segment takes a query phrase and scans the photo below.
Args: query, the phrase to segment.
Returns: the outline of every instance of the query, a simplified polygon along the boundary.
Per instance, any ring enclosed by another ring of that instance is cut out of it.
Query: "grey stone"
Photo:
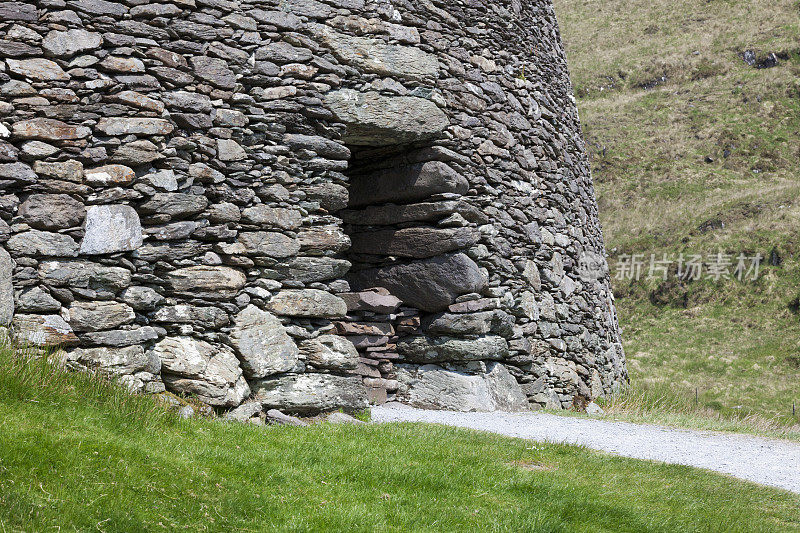
[[[245,375],[249,378],[263,378],[273,374],[287,372],[295,368],[298,362],[299,350],[277,317],[252,305],[250,305],[236,315],[234,327],[231,333],[230,338],[235,351],[239,358]]]
[[[411,222],[435,221],[450,215],[463,209],[463,203],[456,201],[443,201],[401,205],[391,205],[369,206],[361,210],[346,210],[340,213],[341,218],[348,223],[363,225],[390,225]]]
[[[500,310],[472,313],[446,313],[435,315],[426,319],[423,324],[428,333],[437,333],[455,335],[486,335],[490,333],[495,333],[507,338],[513,335],[514,320],[512,316]]]
[[[143,244],[142,229],[138,214],[132,207],[125,205],[102,205],[89,207],[86,214],[85,229],[85,234],[80,247],[80,254],[93,255],[107,254],[135,250]]]
[[[79,249],[78,245],[71,237],[67,235],[36,230],[31,230],[13,235],[6,243],[7,250],[16,256],[44,257],[77,257]]]
[[[413,227],[396,230],[387,230],[364,232],[351,234],[351,252],[356,253],[405,257],[422,259],[470,247],[478,242],[479,234],[471,228],[452,228],[444,229],[428,227]]]
[[[91,345],[118,347],[141,345],[159,338],[158,332],[155,328],[148,326],[124,330],[117,330],[93,332],[84,333],[81,337],[83,341]]]
[[[399,394],[400,400],[418,408],[439,409],[468,412],[519,411],[527,409],[528,403],[527,398],[514,378],[501,363],[491,362],[486,365],[486,373],[475,375],[463,370],[448,370],[435,365],[426,365],[419,367],[401,365],[398,369],[398,379],[401,385]]]
[[[108,136],[143,135],[169,135],[175,128],[169,121],[157,118],[137,117],[104,117],[97,123],[96,129]]]
[[[404,337],[397,344],[397,351],[409,361],[420,363],[449,362],[490,360],[500,360],[509,356],[508,342],[504,338],[497,336],[484,336],[471,339],[452,338],[444,336],[430,337],[426,336]]]
[[[445,163],[437,161],[422,163],[377,171],[367,175],[355,176],[351,182],[350,191],[350,206],[355,207],[382,203],[419,201],[436,194],[446,193],[465,194],[469,188],[467,180]]]
[[[84,170],[83,164],[80,161],[72,160],[61,162],[54,162],[34,161],[33,169],[37,174],[52,178],[79,183],[82,181]]]
[[[153,316],[154,321],[167,324],[189,324],[212,329],[218,329],[228,325],[230,321],[228,314],[224,311],[216,307],[202,307],[184,304],[173,305],[175,306],[162,307],[155,312]]]
[[[12,132],[13,136],[20,139],[33,139],[49,141],[75,140],[85,138],[92,134],[89,128],[81,126],[73,126],[57,119],[39,118],[34,118],[13,123]]]
[[[195,56],[190,59],[190,63],[194,71],[195,75],[203,80],[223,89],[233,89],[236,84],[236,76],[228,67],[226,62],[221,59],[204,56]]]
[[[172,240],[183,240],[188,238],[199,228],[199,223],[192,221],[182,221],[156,226],[150,226],[144,229],[144,233],[153,239],[165,241]]]
[[[284,136],[284,143],[294,150],[310,150],[322,157],[337,160],[349,160],[351,155],[350,151],[344,144],[322,137],[297,134],[288,134]]]
[[[368,408],[368,403],[365,388],[360,377],[343,377],[325,374],[304,374],[257,381],[253,384],[254,397],[267,409],[278,408],[289,413],[300,414],[310,414],[341,409],[352,412],[356,412]]]
[[[341,185],[333,183],[321,183],[310,185],[305,188],[306,195],[310,200],[319,202],[321,207],[331,212],[337,212],[347,207],[349,200],[349,193],[347,188]]]
[[[168,192],[175,192],[178,188],[178,183],[173,170],[161,170],[160,171],[148,174],[142,177],[142,180],[146,182],[150,185]]]
[[[16,312],[40,314],[47,314],[58,313],[61,309],[61,303],[39,287],[33,287],[24,291],[15,299],[16,308]]]
[[[385,287],[406,304],[425,311],[434,312],[445,310],[461,294],[480,293],[486,285],[487,281],[476,264],[464,254],[452,254],[405,264],[399,264],[386,267],[362,270],[348,275],[348,279],[355,290],[362,290],[376,286]]]
[[[315,226],[317,227],[304,228],[298,232],[298,242],[303,252],[314,255],[323,254],[330,252],[341,253],[347,250],[350,246],[351,242],[349,236],[343,232],[341,228],[336,226]]]
[[[165,301],[165,298],[154,289],[149,287],[137,286],[133,286],[124,290],[121,295],[122,300],[137,311],[151,311],[155,309]]]
[[[346,260],[327,257],[297,257],[286,263],[282,262],[273,268],[280,273],[286,278],[307,283],[323,281],[342,278],[349,270],[351,266],[350,262]]]
[[[197,297],[215,300],[226,300],[234,297],[246,285],[246,276],[240,271],[230,267],[214,266],[194,266],[171,271],[166,274],[166,280],[174,293],[191,297]]]
[[[239,422],[243,423],[256,416],[260,415],[263,411],[261,404],[257,402],[246,402],[223,415],[224,420]]]
[[[321,43],[330,48],[335,56],[344,63],[355,67],[364,72],[370,72],[383,76],[388,76],[394,78],[402,78],[419,81],[436,78],[439,72],[439,63],[436,56],[425,52],[416,47],[388,44],[381,40],[372,38],[347,35],[332,30],[329,26],[321,25],[314,25],[313,29]]]
[[[302,223],[302,216],[296,209],[277,208],[259,204],[259,205],[242,210],[242,221],[249,224],[253,224],[271,226],[287,230],[291,230],[299,228]]]
[[[124,5],[120,3],[103,0],[75,0],[71,2],[74,7],[81,11],[94,15],[106,15],[120,17],[124,15],[128,12],[128,8]]]
[[[296,240],[281,233],[273,232],[241,232],[238,238],[238,242],[244,246],[244,253],[257,256],[264,256],[276,258],[284,258],[296,255],[300,250],[300,245]]]
[[[149,141],[145,140],[136,140],[138,141],[128,142],[123,144],[112,154],[111,161],[119,164],[130,165],[135,167],[151,163],[163,159],[163,156],[156,145]]]
[[[230,139],[217,139],[217,156],[220,160],[225,162],[232,161],[238,161],[247,159],[248,155],[244,148],[235,141]]]
[[[117,376],[134,374],[138,372],[147,372],[151,374],[158,374],[161,369],[161,363],[159,359],[152,357],[152,353],[148,353],[140,346],[130,346],[117,348],[100,347],[96,348],[77,348],[67,354],[67,361],[76,363],[90,369],[95,369],[107,375]]]
[[[72,287],[95,290],[101,290],[113,292],[117,292],[128,287],[131,282],[131,272],[125,268],[105,266],[90,262],[80,261],[47,261],[40,263],[38,271],[39,276],[46,284],[58,287]]]
[[[367,290],[362,292],[354,293],[344,293],[339,295],[346,303],[349,312],[356,311],[368,311],[383,314],[390,314],[396,312],[398,308],[402,303],[400,299],[390,294],[384,294],[380,292]]]
[[[287,415],[276,409],[271,409],[267,411],[266,416],[267,422],[271,424],[292,426],[303,427],[307,427],[309,424],[299,418]]]
[[[13,263],[10,256],[4,248],[0,247],[0,326],[8,326],[11,322],[15,310],[14,305],[14,289],[12,281],[13,267]]]
[[[315,289],[305,289],[301,290],[283,290],[273,296],[267,305],[268,309],[276,314],[286,316],[332,318],[343,317],[347,312],[347,306],[341,298],[327,292]]]
[[[326,94],[324,101],[338,119],[347,125],[347,131],[343,139],[349,145],[383,146],[416,142],[438,137],[449,124],[449,120],[440,108],[428,99],[406,96],[384,96],[377,92],[369,92],[363,93],[349,89],[341,89]]]
[[[72,303],[68,309],[68,322],[74,331],[79,332],[92,331],[111,330],[123,325],[132,323],[136,316],[132,308],[125,304],[116,302],[106,301],[81,302],[77,301]]]
[[[60,58],[67,58],[82,52],[91,51],[100,48],[102,41],[102,36],[98,33],[94,33],[79,29],[72,29],[65,31],[50,31],[44,38],[42,42],[42,47],[49,56]]]
[[[37,181],[36,173],[31,168],[31,167],[23,163],[16,162],[14,163],[8,163],[0,164],[0,179],[5,180],[12,180],[21,183],[33,183]]]
[[[141,205],[139,209],[144,214],[155,214],[168,215],[173,218],[183,218],[200,213],[205,209],[208,204],[208,200],[203,196],[181,193],[156,193],[151,199]]]
[[[316,368],[343,372],[357,369],[359,354],[352,342],[342,337],[334,335],[322,335],[314,339],[303,341],[300,345],[300,351],[306,356],[306,362]]]
[[[20,205],[18,213],[27,224],[36,229],[49,230],[65,229],[80,226],[83,221],[86,211],[82,203],[65,194],[32,194]]]
[[[28,344],[45,347],[66,346],[72,346],[77,345],[79,341],[68,324],[59,315],[36,315],[16,314],[12,321],[12,328],[15,341],[23,345]]]
[[[38,16],[35,4],[23,2],[10,1],[12,2],[4,2],[0,3],[0,20],[7,21],[15,21],[13,20],[33,22],[38,21]]]
[[[229,407],[238,406],[250,393],[249,387],[243,376],[237,360],[233,353],[228,349],[189,337],[168,337],[158,342],[152,349],[152,353],[162,362],[162,378],[168,390],[182,395],[195,395],[201,401],[210,405]]]
[[[70,77],[58,64],[50,60],[42,58],[33,58],[31,59],[20,59],[22,60],[9,59],[5,60],[8,68],[12,73],[17,74],[36,81],[67,81]]]

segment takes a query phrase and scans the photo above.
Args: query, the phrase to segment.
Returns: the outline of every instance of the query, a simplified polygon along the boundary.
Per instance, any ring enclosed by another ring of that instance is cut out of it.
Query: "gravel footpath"
[[[508,436],[544,442],[575,444],[627,457],[703,468],[731,475],[743,479],[800,493],[800,444],[749,436],[667,428],[659,426],[567,417],[537,413],[467,413],[418,409],[399,404],[388,404],[371,408],[372,420],[377,423],[398,422],[425,422],[492,432]]]

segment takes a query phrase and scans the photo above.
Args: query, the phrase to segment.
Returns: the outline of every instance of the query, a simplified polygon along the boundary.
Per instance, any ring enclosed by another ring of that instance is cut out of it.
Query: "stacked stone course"
[[[235,409],[252,417],[262,410],[280,409],[299,414],[338,409],[357,410],[391,398],[426,407],[467,410],[569,408],[616,389],[627,379],[607,271],[581,276],[581,260],[604,254],[597,209],[555,16],[550,0],[390,0],[48,0],[0,2],[0,322],[18,342],[60,347],[70,368],[98,370],[141,392],[189,395],[221,411]]]

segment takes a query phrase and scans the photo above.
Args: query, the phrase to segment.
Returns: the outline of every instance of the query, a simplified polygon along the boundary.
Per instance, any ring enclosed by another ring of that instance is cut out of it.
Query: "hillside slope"
[[[800,2],[793,0],[772,2],[739,0],[696,2],[684,0],[555,0],[591,159],[612,274],[620,274],[614,264],[626,254],[644,254],[642,279],[618,279],[614,281],[632,383],[637,388],[669,388],[678,395],[694,397],[696,389],[701,403],[725,413],[755,413],[792,422],[792,401],[800,402],[800,327],[797,298],[800,293],[800,234]],[[709,259],[709,254],[729,254],[735,270],[739,254],[766,256],[757,280],[719,279],[683,280],[675,276],[679,254],[704,256],[704,279],[709,263],[727,263]],[[667,280],[647,278],[652,253],[659,259],[666,253],[673,262]]]

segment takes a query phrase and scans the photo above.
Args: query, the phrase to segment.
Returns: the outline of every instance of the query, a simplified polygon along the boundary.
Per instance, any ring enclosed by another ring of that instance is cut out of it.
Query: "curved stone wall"
[[[67,365],[115,375],[136,391],[188,394],[221,410],[235,408],[249,416],[267,407],[302,413],[341,408],[356,410],[391,398],[424,406],[469,410],[578,406],[621,385],[626,375],[593,190],[556,20],[550,0],[475,0],[457,3],[431,0],[176,0],[154,3],[138,0],[48,0],[0,3],[0,317],[17,341],[64,348]]]

